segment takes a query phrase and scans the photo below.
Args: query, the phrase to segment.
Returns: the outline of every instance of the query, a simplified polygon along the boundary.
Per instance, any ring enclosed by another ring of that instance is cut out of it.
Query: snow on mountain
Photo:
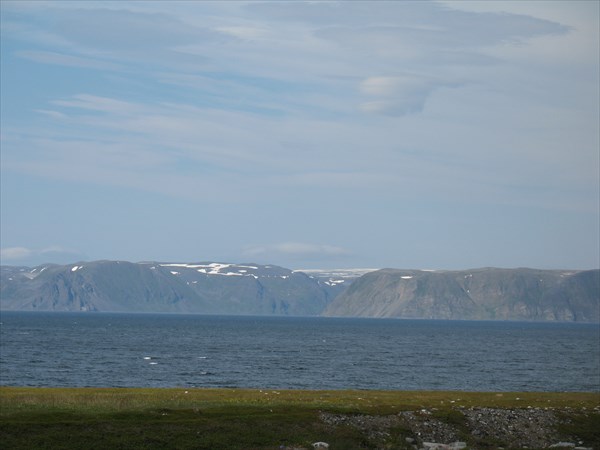
[[[357,268],[353,269],[297,269],[292,272],[299,272],[307,274],[309,277],[318,279],[321,282],[329,286],[347,287],[356,279],[367,273],[375,271],[380,269],[366,268]]]
[[[47,265],[34,268],[3,266],[1,272],[2,279],[0,309],[7,310],[109,311],[156,312],[187,312],[213,314],[269,314],[292,315],[319,315],[342,289],[335,283],[278,266],[248,263],[198,262],[191,263],[169,262],[147,262],[133,263],[121,261],[95,261],[65,265]]]

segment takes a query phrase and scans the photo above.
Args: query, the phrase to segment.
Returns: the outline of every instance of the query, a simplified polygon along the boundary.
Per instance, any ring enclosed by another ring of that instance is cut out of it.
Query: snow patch
[[[257,278],[254,274],[249,274],[247,269],[258,270],[257,266],[238,265],[226,263],[193,264],[177,263],[170,263],[168,264],[160,264],[164,267],[177,267],[193,269],[200,273],[210,275],[235,276],[253,276]],[[237,272],[233,272],[232,270],[237,270]]]
[[[401,276],[402,279],[411,279],[414,277],[412,276]]]
[[[357,278],[367,273],[375,271],[380,269],[370,268],[357,268],[353,269],[331,269],[327,270],[323,269],[297,269],[292,271],[295,273],[299,272],[304,273],[309,276],[314,276],[318,278],[344,278],[348,279]]]
[[[71,271],[74,272],[84,267],[82,266],[75,266],[71,268]]]
[[[42,269],[37,268],[35,268],[30,271],[26,273],[22,274],[29,279],[33,279],[40,275],[43,271],[47,269],[49,267],[47,267],[40,268]],[[25,272],[26,269],[20,269],[19,272]],[[38,270],[38,269],[39,269],[39,273]]]

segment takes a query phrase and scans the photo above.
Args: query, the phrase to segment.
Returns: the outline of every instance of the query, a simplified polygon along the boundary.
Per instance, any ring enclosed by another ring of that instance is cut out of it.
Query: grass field
[[[400,426],[393,426],[383,434],[372,434],[368,430],[346,425],[332,426],[319,418],[322,412],[346,415],[393,416],[402,411],[433,411],[436,418],[463,427],[461,408],[483,407],[505,409],[542,408],[558,411],[563,419],[558,432],[566,439],[575,437],[588,446],[600,449],[600,395],[596,393],[509,393],[369,391],[321,391],[234,389],[203,389],[57,388],[0,387],[0,447],[8,449],[142,449],[251,449],[312,448],[312,442],[324,441],[330,444],[330,449],[412,448],[404,439],[410,435],[409,430]],[[502,442],[487,442],[472,439],[465,433],[464,438],[471,448],[493,448],[502,446]]]

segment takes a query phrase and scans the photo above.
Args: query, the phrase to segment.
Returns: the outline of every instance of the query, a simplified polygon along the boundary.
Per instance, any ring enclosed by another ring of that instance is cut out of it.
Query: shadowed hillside
[[[3,310],[149,312],[172,312],[214,314],[242,314],[319,315],[334,296],[342,290],[344,281],[339,283],[278,267],[253,264],[238,265],[221,263],[133,263],[118,261],[99,261],[65,266],[47,265],[34,268],[3,266],[0,305]]]
[[[324,314],[330,316],[391,317],[417,318],[504,320],[537,320],[599,322],[600,284],[600,270],[568,271],[526,269],[503,269],[485,268],[465,271],[426,271],[386,269],[366,274],[355,282],[329,305]]]

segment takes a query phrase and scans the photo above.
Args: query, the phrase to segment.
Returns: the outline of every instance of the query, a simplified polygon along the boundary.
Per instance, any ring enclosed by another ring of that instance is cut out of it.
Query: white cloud
[[[437,80],[425,75],[411,74],[403,74],[396,76],[377,76],[369,77],[362,81],[360,85],[361,92],[371,98],[360,106],[363,111],[393,116],[399,116],[423,111],[426,101],[433,91],[441,87],[455,86],[459,84],[455,82]]]
[[[57,245],[52,245],[42,248],[10,247],[0,249],[0,259],[3,264],[18,264],[35,265],[45,263],[68,263],[86,258],[80,251]]]
[[[6,261],[16,261],[25,259],[29,257],[33,254],[33,251],[27,248],[23,247],[9,247],[0,249],[0,259],[3,263]]]
[[[216,30],[229,34],[239,38],[246,39],[257,39],[264,38],[268,36],[269,32],[266,28],[250,27],[246,26],[225,26],[223,27],[217,27]]]
[[[120,65],[109,62],[96,59],[78,56],[55,52],[41,51],[19,51],[14,54],[20,57],[40,63],[66,66],[93,69],[116,70],[121,69]]]
[[[109,98],[87,94],[79,94],[74,96],[69,100],[58,100],[52,101],[55,105],[72,108],[96,111],[114,114],[129,114],[140,110],[134,103]]]
[[[284,242],[275,244],[267,245],[249,246],[243,250],[243,254],[250,257],[259,256],[287,256],[307,258],[335,258],[348,256],[352,253],[344,248],[338,246],[323,244],[317,244],[294,242]]]
[[[80,252],[76,250],[57,245],[53,245],[46,247],[39,250],[38,253],[42,255],[53,254],[59,254],[78,255],[81,253]]]
[[[68,116],[58,111],[41,109],[36,109],[35,112],[44,115],[53,119],[60,120],[64,119]]]

